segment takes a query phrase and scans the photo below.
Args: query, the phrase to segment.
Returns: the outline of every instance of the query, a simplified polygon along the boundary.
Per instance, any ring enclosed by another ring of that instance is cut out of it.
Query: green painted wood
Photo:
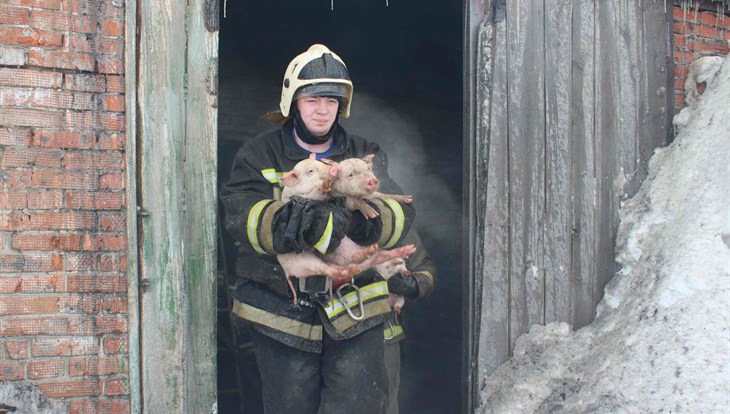
[[[138,166],[137,170],[138,204],[150,214],[139,221],[139,275],[146,286],[140,295],[142,406],[147,413],[198,413],[215,412],[215,296],[216,122],[214,81],[217,51],[217,34],[205,31],[205,3],[201,0],[162,0],[140,4],[139,17],[138,94]]]

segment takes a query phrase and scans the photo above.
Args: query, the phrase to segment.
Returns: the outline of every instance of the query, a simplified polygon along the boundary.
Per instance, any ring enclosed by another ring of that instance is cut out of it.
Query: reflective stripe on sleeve
[[[385,341],[393,339],[401,335],[404,335],[404,331],[402,325],[386,324],[386,326],[384,330],[384,337]]]
[[[403,230],[405,223],[405,215],[400,205],[397,201],[387,198],[382,199],[389,207],[393,213],[393,232],[391,237],[387,243],[383,247],[384,249],[388,249],[393,247],[400,239],[402,235]]]
[[[252,246],[257,253],[262,254],[267,254],[261,247],[258,238],[258,225],[260,216],[262,211],[267,204],[271,202],[271,200],[266,199],[258,202],[253,206],[249,212],[247,220],[247,233],[249,241]]]
[[[313,246],[316,250],[323,254],[325,254],[330,244],[332,235],[333,225],[333,216],[330,211],[327,224],[322,236],[318,242]]]
[[[308,340],[315,341],[321,341],[323,338],[323,327],[320,325],[312,325],[282,316],[274,314],[244,303],[234,300],[232,313],[245,320],[294,336]]]
[[[274,169],[264,169],[260,171],[263,176],[269,183],[277,185],[281,187],[283,184],[281,181],[281,177],[284,173],[278,172]]]

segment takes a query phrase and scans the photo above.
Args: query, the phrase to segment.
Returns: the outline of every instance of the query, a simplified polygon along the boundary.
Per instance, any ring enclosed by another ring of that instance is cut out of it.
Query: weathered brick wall
[[[716,1],[684,1],[675,3],[673,10],[673,17],[675,78],[674,95],[675,113],[679,112],[685,105],[685,84],[690,64],[695,60],[704,56],[715,56],[728,54],[730,50],[728,43],[730,39],[730,12],[726,4]]]
[[[124,44],[124,0],[1,0],[0,13],[0,382],[37,386],[49,398],[58,402],[63,411],[74,413],[123,413],[129,411],[128,389],[125,183]],[[13,407],[14,401],[0,401]]]

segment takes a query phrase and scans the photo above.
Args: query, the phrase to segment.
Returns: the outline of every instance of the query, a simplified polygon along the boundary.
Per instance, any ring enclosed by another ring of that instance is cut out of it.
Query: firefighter
[[[263,118],[281,123],[281,128],[246,141],[235,156],[230,178],[221,188],[225,227],[235,241],[238,253],[232,313],[236,322],[249,329],[262,383],[262,396],[266,413],[384,413],[388,395],[384,356],[383,326],[390,313],[387,284],[374,269],[367,270],[336,290],[337,294],[330,296],[329,282],[323,275],[294,280],[298,298],[296,305],[275,254],[316,249],[323,253],[333,251],[345,235],[362,246],[378,243],[383,249],[397,246],[408,232],[415,217],[414,206],[389,199],[368,201],[380,214],[376,219],[366,219],[359,211],[351,211],[339,200],[327,202],[294,198],[287,202],[280,201],[282,185],[279,177],[312,153],[337,161],[374,154],[374,173],[379,179],[382,192],[403,194],[402,190],[389,176],[386,154],[377,144],[347,132],[339,125],[339,119],[349,117],[354,88],[343,60],[323,45],[316,44],[290,61],[284,76],[279,109]]]
[[[414,244],[417,248],[416,252],[406,259],[406,267],[412,275],[408,276],[397,274],[388,279],[389,292],[403,295],[408,301],[413,301],[428,297],[432,293],[437,275],[437,269],[428,252],[423,245],[421,238],[416,229],[412,228],[409,233],[404,239],[404,244]],[[400,343],[405,337],[402,321],[402,310],[400,315],[393,311],[385,324],[384,331],[385,351],[384,355],[389,387],[389,400],[384,414],[399,414],[398,393],[400,382],[400,369],[401,365],[400,348]]]

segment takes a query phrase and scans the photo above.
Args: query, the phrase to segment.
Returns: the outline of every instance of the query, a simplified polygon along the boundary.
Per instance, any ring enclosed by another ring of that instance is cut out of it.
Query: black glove
[[[333,251],[339,244],[344,235],[351,217],[351,213],[345,206],[343,200],[337,200],[330,202],[306,199],[298,196],[294,196],[274,215],[272,227],[274,248],[278,253],[299,252],[306,250],[312,250],[322,239],[327,227],[330,214],[332,215],[331,237],[327,251]]]
[[[411,276],[404,277],[402,274],[396,274],[388,279],[387,283],[389,292],[394,294],[401,295],[408,299],[413,300],[418,298],[419,290],[415,277]]]
[[[368,246],[377,242],[381,236],[383,224],[380,216],[370,219],[366,218],[360,211],[352,211],[352,218],[350,222],[346,233],[348,237],[361,246]],[[364,200],[379,213],[381,213],[377,205],[367,200]]]

